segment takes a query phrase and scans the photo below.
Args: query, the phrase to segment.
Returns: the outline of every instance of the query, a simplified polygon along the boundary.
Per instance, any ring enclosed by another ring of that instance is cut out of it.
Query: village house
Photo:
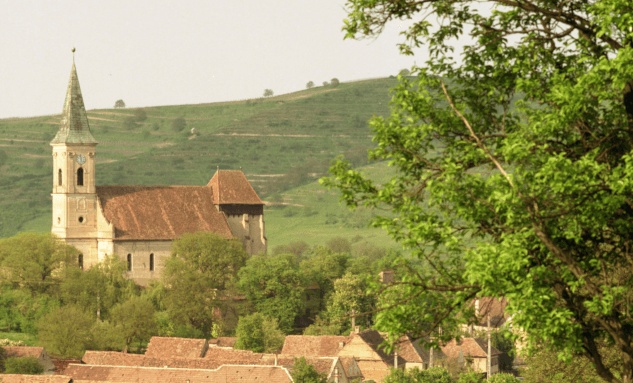
[[[79,250],[78,261],[80,266],[88,268],[102,260],[108,255],[117,254],[127,264],[128,276],[140,284],[147,284],[149,280],[160,275],[165,259],[170,256],[173,241],[183,234],[200,231],[216,233],[225,238],[238,238],[242,243],[246,252],[252,255],[267,252],[267,240],[265,236],[263,209],[264,204],[241,171],[218,170],[206,186],[97,186],[96,161],[98,143],[92,135],[74,62],[73,64],[62,113],[60,128],[51,142],[53,159],[52,217],[53,221],[51,232],[61,239]]]
[[[462,338],[460,342],[453,340],[440,348],[447,358],[454,359],[461,365],[469,365],[476,371],[487,373],[488,345],[486,340],[479,338]],[[491,374],[499,373],[498,358],[501,352],[491,345]]]

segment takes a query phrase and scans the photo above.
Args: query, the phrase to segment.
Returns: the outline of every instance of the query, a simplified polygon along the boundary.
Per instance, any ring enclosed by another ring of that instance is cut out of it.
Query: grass
[[[366,122],[373,114],[388,115],[389,89],[397,83],[395,79],[387,78],[352,83],[342,83],[337,87],[320,87],[265,99],[207,104],[151,107],[143,108],[149,117],[133,130],[123,130],[123,121],[134,114],[133,109],[105,109],[88,111],[91,130],[98,143],[96,171],[97,185],[205,185],[217,169],[242,169],[253,186],[262,198],[314,181],[325,174],[331,160],[341,153],[358,165],[366,164],[366,150],[374,145]],[[53,178],[51,140],[57,132],[61,115],[0,120],[0,148],[8,157],[0,170],[0,238],[12,237],[21,231],[49,232],[52,213],[51,191]],[[170,122],[182,116],[188,124],[184,132],[173,132]],[[269,240],[277,242],[271,235],[286,235],[284,231],[271,228]],[[195,128],[199,134],[191,136],[190,128]],[[272,211],[270,224],[274,223],[276,213]],[[323,228],[324,236],[331,228]]]
[[[8,332],[0,332],[0,339],[8,339],[12,341],[23,341],[26,346],[40,346],[38,338],[34,335],[24,333]]]

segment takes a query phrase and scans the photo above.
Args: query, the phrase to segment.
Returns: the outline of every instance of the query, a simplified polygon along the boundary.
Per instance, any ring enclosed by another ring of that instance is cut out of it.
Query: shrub
[[[22,374],[35,375],[42,374],[44,371],[43,367],[38,361],[35,357],[30,356],[28,357],[11,357],[5,360],[5,374]]]
[[[186,127],[186,122],[183,117],[179,117],[173,120],[171,125],[174,132],[179,132],[183,131]]]

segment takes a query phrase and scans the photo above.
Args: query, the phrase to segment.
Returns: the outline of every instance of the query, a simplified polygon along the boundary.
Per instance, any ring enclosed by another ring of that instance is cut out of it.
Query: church
[[[73,62],[59,129],[51,143],[53,160],[52,219],[52,233],[80,251],[78,259],[80,267],[88,268],[104,259],[108,255],[116,253],[127,265],[128,277],[145,286],[151,279],[159,277],[166,258],[170,256],[173,241],[183,234],[199,231],[214,232],[225,238],[237,238],[243,243],[245,251],[252,255],[267,251],[267,241],[264,228],[263,209],[264,204],[241,171],[218,170],[206,186],[96,186],[95,158],[97,142],[91,133],[75,66]]]

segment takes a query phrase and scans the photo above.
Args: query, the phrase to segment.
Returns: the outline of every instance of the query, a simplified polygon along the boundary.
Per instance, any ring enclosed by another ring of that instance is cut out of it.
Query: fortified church
[[[228,239],[234,237],[240,239],[249,255],[267,251],[267,241],[264,230],[263,203],[241,171],[218,170],[206,186],[96,186],[95,158],[97,142],[91,133],[74,62],[73,63],[59,129],[51,144],[52,148],[54,180],[52,193],[53,215],[52,233],[81,251],[78,259],[80,266],[88,268],[102,260],[108,255],[116,252],[127,264],[129,277],[142,285],[160,275],[165,259],[170,256],[173,241],[183,234],[199,231],[214,232]]]

